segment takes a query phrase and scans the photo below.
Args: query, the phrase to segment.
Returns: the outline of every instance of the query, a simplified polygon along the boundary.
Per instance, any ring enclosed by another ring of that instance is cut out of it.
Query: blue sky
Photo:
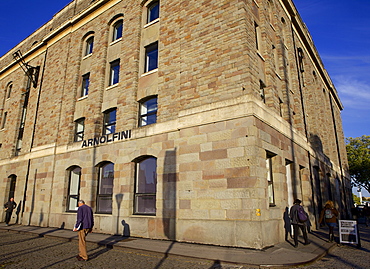
[[[342,114],[344,133],[345,137],[358,137],[364,135],[370,135],[370,17],[370,0],[294,0],[295,5],[308,28],[323,62],[338,92],[344,107]],[[71,0],[59,0],[55,1],[45,0],[34,0],[30,1],[20,0],[16,1],[12,0],[7,1],[3,0],[0,6],[0,55],[4,54],[49,20],[61,9],[68,4]]]

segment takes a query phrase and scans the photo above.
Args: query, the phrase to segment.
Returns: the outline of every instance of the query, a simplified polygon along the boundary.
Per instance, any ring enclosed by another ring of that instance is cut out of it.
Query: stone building
[[[317,225],[317,217],[326,199],[333,199],[344,217],[348,214],[351,192],[340,112],[343,108],[335,88],[323,65],[309,33],[291,0],[190,0],[186,1],[154,0],[74,0],[18,45],[0,58],[0,144],[0,195],[5,202],[11,195],[19,205],[12,221],[25,225],[72,228],[75,223],[77,200],[82,199],[95,211],[95,231],[110,234],[128,234],[132,236],[261,249],[284,240],[284,214],[295,198],[300,198],[310,215],[313,228]]]

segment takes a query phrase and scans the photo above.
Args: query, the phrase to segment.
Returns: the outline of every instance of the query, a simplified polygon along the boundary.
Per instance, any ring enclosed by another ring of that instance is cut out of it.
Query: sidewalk
[[[289,242],[283,242],[264,250],[257,250],[242,248],[225,247],[177,242],[139,238],[129,238],[116,235],[112,235],[92,233],[87,236],[87,241],[93,243],[110,248],[123,248],[127,249],[148,251],[163,254],[167,256],[171,255],[211,260],[219,262],[244,265],[261,268],[284,267],[289,267],[302,265],[311,263],[327,254],[330,249],[336,245],[336,243],[326,243],[327,231],[323,230],[309,232],[310,245],[305,246],[300,243],[298,248],[294,248],[292,244],[293,240]],[[12,225],[6,227],[4,223],[0,223],[0,229],[5,230],[24,233],[31,233],[46,237],[46,236],[71,240],[78,240],[77,233],[68,230],[55,228],[46,228],[34,226]]]

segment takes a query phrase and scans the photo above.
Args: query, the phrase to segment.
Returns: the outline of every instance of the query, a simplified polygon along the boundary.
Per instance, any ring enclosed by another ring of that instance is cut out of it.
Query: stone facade
[[[74,0],[45,24],[0,59],[1,118],[0,143],[0,195],[6,200],[13,195],[19,205],[14,221],[26,225],[73,228],[76,214],[68,208],[68,200],[72,192],[71,171],[80,167],[78,198],[85,200],[95,211],[95,231],[118,235],[130,231],[130,236],[262,249],[284,240],[284,214],[295,198],[300,198],[310,215],[312,228],[316,227],[319,213],[326,199],[334,200],[343,217],[349,213],[351,191],[340,112],[344,108],[315,48],[310,35],[291,0],[160,1],[160,17],[148,23],[147,14],[153,2],[132,0]],[[147,157],[156,158],[155,214],[139,214],[135,208],[140,199],[137,164]],[[114,179],[108,199],[111,203],[111,212],[99,212],[97,198],[101,182],[101,169],[106,163],[114,164]],[[12,56],[18,50],[22,51],[25,62],[40,69],[36,87],[28,86],[28,78]],[[142,112],[139,105],[149,97],[155,97],[157,101],[156,121],[152,124],[138,124]],[[104,112],[116,109],[116,133],[104,136],[105,125]],[[147,48],[155,43],[158,47],[158,67],[147,72]],[[111,85],[112,62],[119,60],[119,82]],[[83,141],[74,142],[78,119],[84,119]],[[112,41],[116,24],[123,20],[122,38]],[[89,74],[88,95],[81,96],[83,77]],[[86,55],[86,39],[94,37],[92,53]]]

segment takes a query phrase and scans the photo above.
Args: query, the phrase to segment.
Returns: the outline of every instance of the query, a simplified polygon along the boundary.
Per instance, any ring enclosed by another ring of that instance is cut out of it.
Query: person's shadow
[[[289,209],[287,206],[286,208],[283,215],[284,224],[285,234],[285,241],[289,242],[288,237],[289,236],[292,240],[292,229],[291,222],[289,214]]]
[[[130,228],[129,224],[124,221],[126,220],[122,220],[121,223],[123,227],[123,237],[128,237],[126,238],[130,237]]]

